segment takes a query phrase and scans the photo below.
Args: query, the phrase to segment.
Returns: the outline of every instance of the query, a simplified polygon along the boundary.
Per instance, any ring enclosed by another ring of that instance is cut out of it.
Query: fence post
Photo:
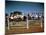
[[[41,27],[42,29],[42,24],[43,18],[41,16]]]
[[[9,26],[9,15],[8,18],[8,31],[10,29]]]
[[[27,18],[27,29],[29,29],[28,19],[28,15]]]

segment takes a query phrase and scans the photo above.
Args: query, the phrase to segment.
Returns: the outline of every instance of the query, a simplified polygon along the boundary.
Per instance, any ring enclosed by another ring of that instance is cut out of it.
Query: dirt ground
[[[41,25],[41,21],[39,20],[40,21],[37,20],[35,21],[29,21],[29,28],[28,29],[26,28],[18,28],[12,27],[8,30],[6,31],[6,35],[12,34],[16,34],[25,33],[35,33],[44,32],[44,24],[42,22],[42,28]]]

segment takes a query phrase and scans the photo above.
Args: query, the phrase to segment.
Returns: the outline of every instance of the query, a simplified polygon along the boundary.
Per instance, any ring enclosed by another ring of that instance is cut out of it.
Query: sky
[[[25,14],[26,16],[29,12],[29,14],[34,13],[43,13],[44,11],[44,3],[31,2],[27,2],[17,1],[6,1],[5,4],[6,2],[5,7],[5,13],[11,14],[10,13],[15,11],[19,11]]]

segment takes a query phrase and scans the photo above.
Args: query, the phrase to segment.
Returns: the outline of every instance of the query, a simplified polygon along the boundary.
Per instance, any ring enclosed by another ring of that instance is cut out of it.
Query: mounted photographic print
[[[16,34],[29,33],[37,33],[44,32],[44,3],[36,2],[31,2],[19,1],[7,1],[9,0],[5,1],[5,34],[7,35],[12,34]]]

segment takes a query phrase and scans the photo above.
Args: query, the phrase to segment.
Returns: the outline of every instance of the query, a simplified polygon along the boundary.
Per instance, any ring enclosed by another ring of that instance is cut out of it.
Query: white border
[[[5,3],[4,5],[5,1],[4,3],[5,0],[0,0],[0,35],[5,35],[5,15],[4,17],[5,13],[5,5],[4,7]],[[46,35],[46,9],[45,11],[46,7],[46,0],[19,0],[22,1],[26,1],[37,2],[44,2],[45,3],[44,8],[45,13],[44,11],[44,18],[45,16],[44,23],[45,21],[44,25],[45,29],[44,27],[45,32],[43,33],[32,33],[32,35]],[[31,35],[31,33],[27,33],[29,34],[15,34],[18,35]]]
[[[5,12],[5,5],[4,7],[5,3],[4,1],[6,0],[0,0],[0,35],[5,35],[5,14],[4,16]]]
[[[44,0],[39,0],[41,1],[37,0],[7,0],[10,1],[21,1],[32,2],[44,2]]]

